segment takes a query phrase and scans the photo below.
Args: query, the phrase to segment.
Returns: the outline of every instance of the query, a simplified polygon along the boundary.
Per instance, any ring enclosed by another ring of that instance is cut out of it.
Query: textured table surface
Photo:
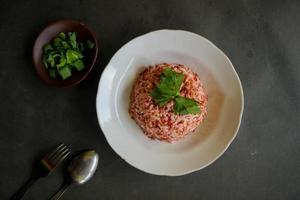
[[[0,168],[1,175],[0,184],[0,200],[8,199],[24,182],[30,175],[33,161],[42,153],[60,142],[65,142],[75,151],[85,148],[95,148],[101,156],[100,165],[95,177],[85,185],[73,187],[61,198],[67,200],[125,199],[136,200],[160,199],[251,200],[256,199],[287,200],[300,199],[300,78],[300,2],[294,1],[174,1],[137,1],[74,0],[62,1],[56,0],[46,1],[30,0],[24,1],[0,0]],[[245,95],[245,107],[242,123],[237,137],[225,154],[212,165],[205,169],[182,177],[162,177],[146,174],[130,166],[113,152],[102,134],[97,121],[95,109],[95,100],[99,78],[103,69],[111,57],[123,44],[137,36],[151,31],[164,28],[188,30],[199,34],[209,39],[224,51],[232,61],[241,79]],[[31,51],[34,39],[42,28],[49,22],[63,18],[77,19],[85,22],[96,32],[100,45],[100,54],[97,64],[88,78],[78,86],[67,90],[59,90],[46,85],[36,76],[31,59]],[[56,172],[34,185],[24,199],[29,200],[46,200],[63,182],[61,167]]]

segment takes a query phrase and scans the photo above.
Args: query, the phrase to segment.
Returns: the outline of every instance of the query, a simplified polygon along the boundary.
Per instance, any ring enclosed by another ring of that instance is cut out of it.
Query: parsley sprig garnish
[[[178,73],[174,71],[170,68],[166,67],[163,72],[160,76],[160,80],[159,82],[153,90],[150,95],[152,96],[154,101],[158,106],[162,106],[166,105],[169,101],[174,101],[175,103],[173,108],[173,112],[177,114],[185,115],[186,114],[196,114],[200,113],[200,108],[197,101],[196,101],[192,99],[181,96],[180,95],[180,88],[182,84],[184,79],[184,75],[182,73]]]

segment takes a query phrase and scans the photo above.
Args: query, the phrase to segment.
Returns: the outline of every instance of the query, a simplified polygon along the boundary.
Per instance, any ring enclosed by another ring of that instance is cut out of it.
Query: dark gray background
[[[248,199],[293,200],[300,199],[300,117],[299,112],[300,102],[300,2],[294,1],[165,1],[160,0],[138,1],[70,0],[66,1],[54,0],[49,1],[29,0],[24,1],[0,0],[0,145],[0,200],[8,199],[24,182],[30,175],[33,162],[41,154],[60,142],[66,143],[75,151],[85,148],[95,148],[101,156],[100,165],[95,177],[85,185],[71,188],[62,198],[66,200],[127,199],[172,199],[239,200]],[[232,61],[242,81],[245,95],[245,107],[242,123],[237,137],[225,154],[212,165],[205,169],[182,177],[162,177],[146,174],[130,166],[112,151],[101,132],[97,121],[95,109],[95,100],[99,78],[103,69],[117,49],[136,36],[155,30],[164,28],[188,30],[199,34],[209,39],[224,51]],[[61,90],[47,86],[36,75],[31,60],[31,51],[34,40],[41,29],[50,21],[66,18],[81,20],[86,23],[95,31],[100,44],[100,55],[98,61],[89,77],[79,85],[71,89]],[[39,181],[29,192],[24,199],[39,200],[47,199],[62,183],[62,167],[48,177]]]

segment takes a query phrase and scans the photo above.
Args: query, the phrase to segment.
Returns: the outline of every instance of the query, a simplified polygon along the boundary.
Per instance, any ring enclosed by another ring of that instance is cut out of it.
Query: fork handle
[[[16,193],[9,199],[12,200],[18,200],[22,199],[22,198],[30,187],[36,182],[37,178],[35,177],[31,177]]]

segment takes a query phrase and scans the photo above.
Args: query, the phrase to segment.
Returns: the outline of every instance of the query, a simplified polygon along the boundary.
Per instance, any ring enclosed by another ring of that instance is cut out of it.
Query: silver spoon
[[[97,153],[93,150],[90,150],[83,152],[76,156],[70,163],[67,170],[69,175],[69,179],[66,182],[50,199],[51,200],[58,200],[64,193],[70,185],[75,184],[83,184],[89,180],[92,177],[96,170],[98,162],[99,157]]]

